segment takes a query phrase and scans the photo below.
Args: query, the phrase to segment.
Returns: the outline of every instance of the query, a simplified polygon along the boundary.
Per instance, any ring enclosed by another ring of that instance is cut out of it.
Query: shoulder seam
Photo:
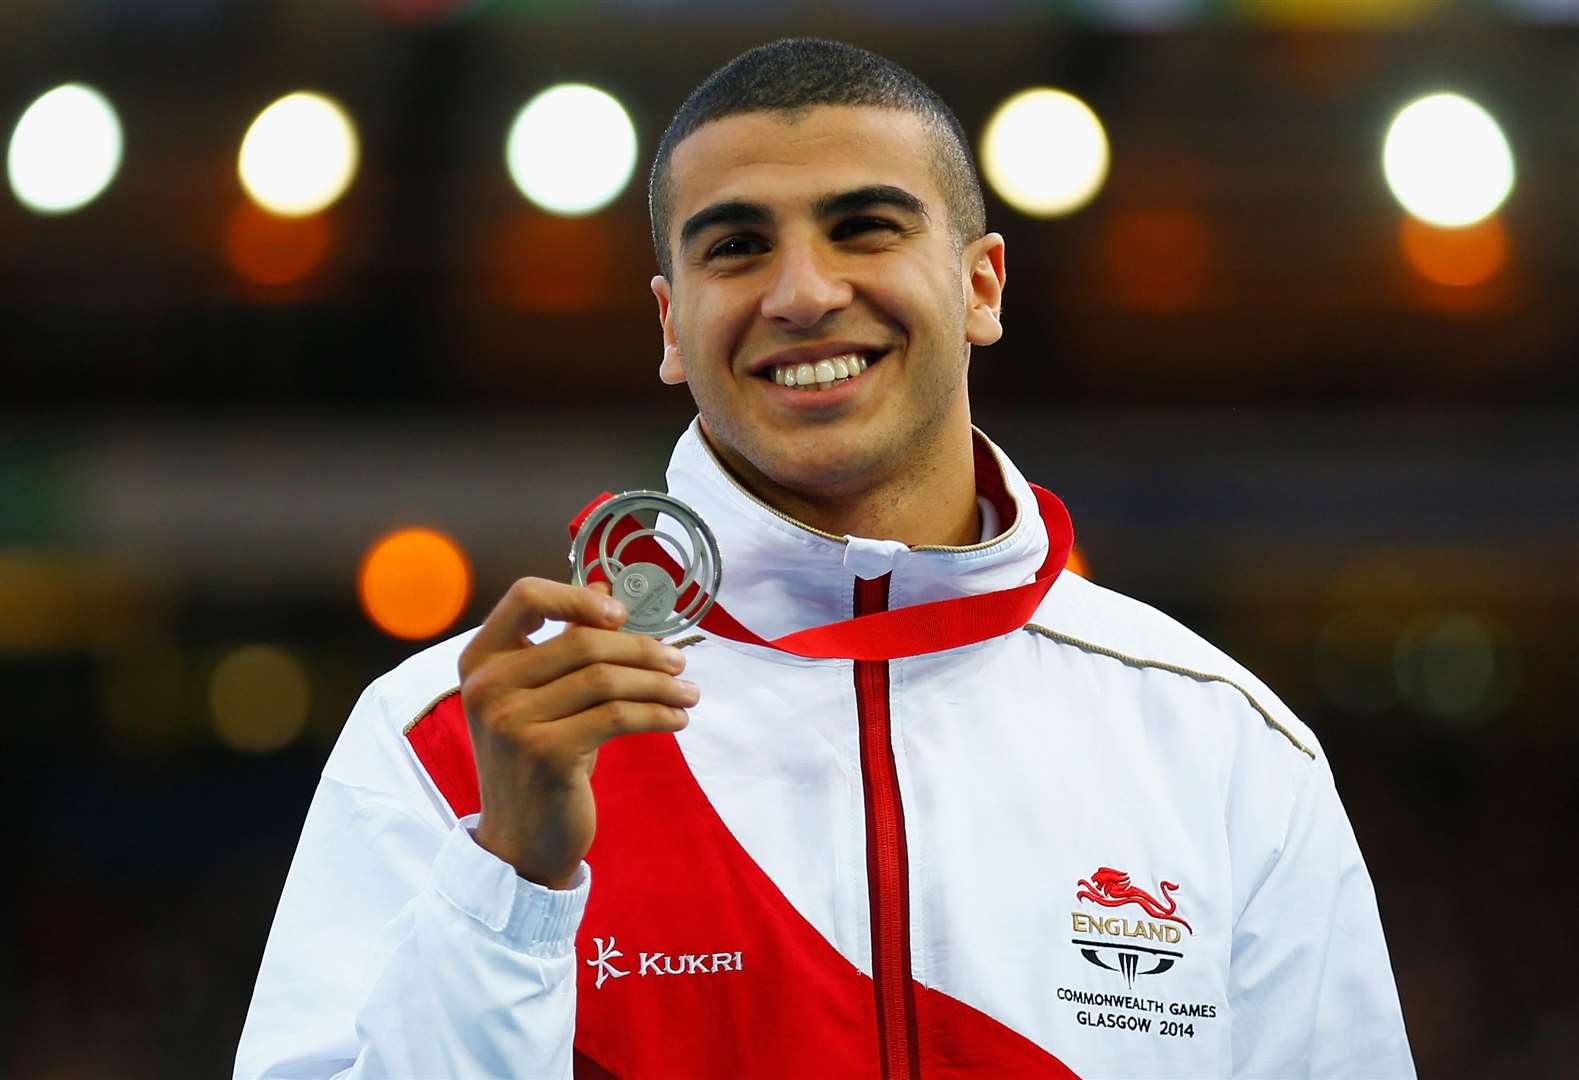
[[[1239,692],[1270,728],[1280,733],[1296,748],[1314,761],[1317,755],[1285,726],[1281,723],[1245,688],[1233,680],[1219,674],[1204,672],[1165,662],[1131,656],[1103,646],[1081,640],[1035,623],[1027,623],[1023,629],[1053,641],[1117,660],[1129,666],[1157,669],[1201,681],[1226,684]]]
[[[402,729],[402,735],[407,736],[424,719],[433,712],[435,708],[445,700],[460,691],[459,685],[446,690],[437,696],[418,712],[415,717],[405,724]]]

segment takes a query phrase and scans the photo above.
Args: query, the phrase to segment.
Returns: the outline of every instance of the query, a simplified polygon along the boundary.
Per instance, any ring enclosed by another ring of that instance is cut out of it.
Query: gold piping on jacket
[[[1105,647],[1081,640],[1034,623],[1027,623],[1024,629],[1054,641],[1117,660],[1129,666],[1161,670],[1191,678],[1199,681],[1223,683],[1238,691],[1272,729],[1280,733],[1296,748],[1315,761],[1316,754],[1300,741],[1290,730],[1278,721],[1244,687],[1222,675],[1198,671],[1169,663],[1130,656]]]
[[[410,731],[446,699],[460,691],[460,687],[458,685],[445,691],[437,696],[410,721],[402,728],[402,736],[409,735]]]

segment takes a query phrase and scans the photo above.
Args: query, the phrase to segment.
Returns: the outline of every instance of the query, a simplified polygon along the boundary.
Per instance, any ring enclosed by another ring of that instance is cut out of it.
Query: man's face
[[[666,349],[661,375],[668,382],[688,381],[707,433],[725,461],[748,479],[812,498],[856,495],[926,468],[939,447],[968,445],[969,414],[965,383],[970,344],[988,344],[1000,335],[996,311],[1003,280],[1002,239],[992,233],[957,252],[932,164],[935,136],[915,113],[860,107],[817,107],[795,122],[773,113],[749,113],[708,123],[677,145],[671,159],[673,281],[654,278]]]

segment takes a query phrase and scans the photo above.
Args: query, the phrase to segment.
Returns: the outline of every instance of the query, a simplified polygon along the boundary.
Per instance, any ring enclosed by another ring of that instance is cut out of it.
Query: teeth
[[[824,390],[839,382],[852,378],[864,372],[870,366],[864,358],[856,354],[847,354],[842,356],[823,359],[813,363],[778,365],[773,368],[773,380],[781,385],[812,390]]]

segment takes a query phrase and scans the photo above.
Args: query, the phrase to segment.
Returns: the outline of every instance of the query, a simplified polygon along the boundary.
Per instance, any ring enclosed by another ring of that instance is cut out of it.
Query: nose
[[[798,328],[811,328],[830,313],[846,307],[853,297],[853,288],[812,245],[788,242],[779,245],[772,279],[762,300],[761,309],[763,317]]]

